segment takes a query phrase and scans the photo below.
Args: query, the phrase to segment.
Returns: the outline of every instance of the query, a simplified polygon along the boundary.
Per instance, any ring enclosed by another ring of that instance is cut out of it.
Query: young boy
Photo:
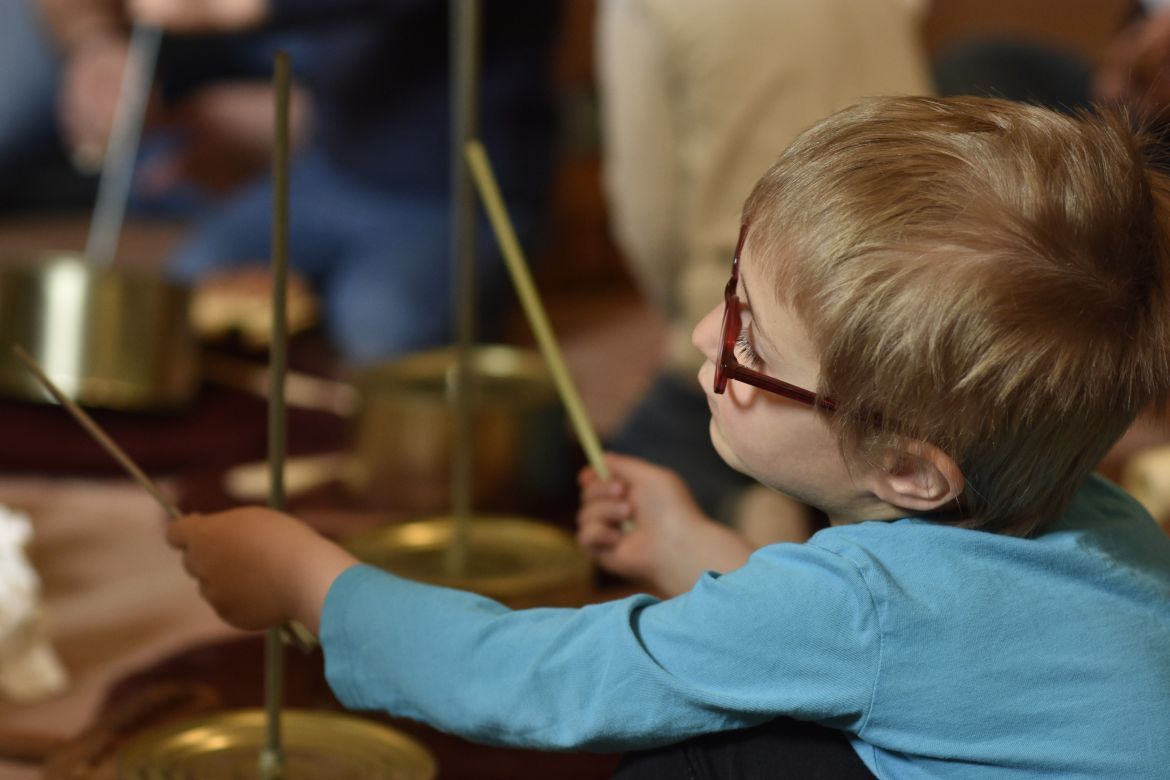
[[[806,543],[774,545],[755,551],[701,515],[676,477],[640,461],[612,456],[613,481],[584,473],[579,538],[605,567],[647,581],[673,599],[643,595],[583,608],[512,611],[479,596],[412,583],[363,565],[290,517],[258,508],[182,519],[168,533],[211,603],[236,626],[259,629],[294,617],[320,633],[331,687],[349,707],[389,710],[480,741],[544,748],[638,749],[790,718],[840,730],[868,769],[879,777],[1154,777],[1170,764],[1170,541],[1129,496],[1088,472],[1140,409],[1165,400],[1170,380],[1170,311],[1167,182],[1147,168],[1142,142],[1117,118],[1068,118],[1042,109],[991,100],[906,98],[870,100],[829,118],[800,137],[760,181],[744,208],[745,225],[724,302],[695,327],[716,450],[734,467],[827,513],[833,524]]]

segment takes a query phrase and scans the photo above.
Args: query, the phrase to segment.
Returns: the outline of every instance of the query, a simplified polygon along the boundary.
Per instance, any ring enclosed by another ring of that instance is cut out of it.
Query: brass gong
[[[367,780],[374,777],[386,780],[432,780],[438,771],[435,759],[421,744],[398,730],[358,717],[339,713],[287,709],[281,712],[281,727],[286,737],[285,758],[281,774],[282,780]],[[156,729],[140,736],[123,751],[118,765],[121,780],[163,780],[171,778],[191,780],[258,777],[258,762],[265,739],[266,719],[263,709],[248,709],[203,716]]]
[[[450,571],[446,555],[455,534],[455,520],[450,517],[440,517],[397,524],[350,536],[342,541],[343,546],[364,562],[413,580],[471,591],[496,599],[514,608],[579,605],[587,599],[592,575],[591,565],[568,533],[548,524],[520,517],[475,515],[469,526],[467,563],[461,571]]]

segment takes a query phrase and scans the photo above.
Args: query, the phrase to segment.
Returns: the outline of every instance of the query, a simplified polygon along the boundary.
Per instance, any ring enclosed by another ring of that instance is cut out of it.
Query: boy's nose
[[[716,306],[696,324],[692,332],[692,343],[707,359],[713,363],[718,359],[724,304],[720,303]]]

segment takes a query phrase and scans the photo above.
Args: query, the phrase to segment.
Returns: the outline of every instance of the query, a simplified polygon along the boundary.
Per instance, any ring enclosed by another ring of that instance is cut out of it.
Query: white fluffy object
[[[47,697],[62,690],[67,682],[67,676],[58,656],[50,643],[44,623],[40,601],[40,581],[25,553],[32,534],[32,527],[27,515],[0,505],[0,699],[19,702],[27,702]]]

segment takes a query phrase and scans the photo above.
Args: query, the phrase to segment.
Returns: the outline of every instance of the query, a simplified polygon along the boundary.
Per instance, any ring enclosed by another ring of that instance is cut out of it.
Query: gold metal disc
[[[440,517],[398,524],[353,536],[343,541],[343,545],[362,561],[409,579],[476,592],[514,606],[558,605],[582,603],[591,582],[591,565],[568,533],[548,524],[520,517],[476,515],[470,519],[466,566],[462,572],[450,572],[446,553],[454,538],[455,521],[450,517]]]
[[[371,777],[392,780],[431,780],[437,773],[436,761],[424,746],[398,730],[349,714],[286,709],[281,716],[282,740],[285,757],[282,780],[366,780]],[[120,780],[223,780],[229,778],[258,778],[260,756],[266,741],[266,720],[264,710],[252,709],[219,713],[165,726],[142,735],[125,749],[119,761]]]

